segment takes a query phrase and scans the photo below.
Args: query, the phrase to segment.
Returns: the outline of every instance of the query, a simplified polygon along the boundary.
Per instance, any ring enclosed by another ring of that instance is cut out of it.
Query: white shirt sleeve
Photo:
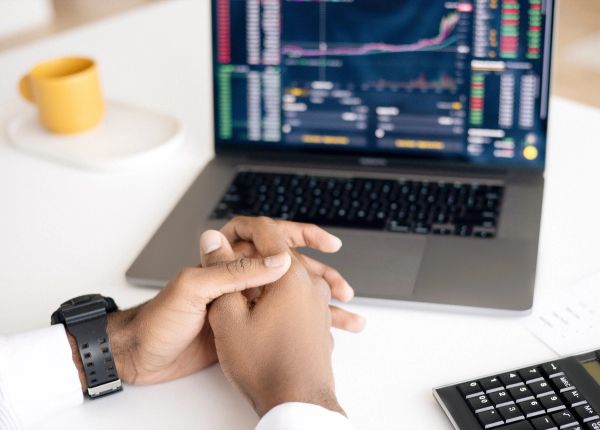
[[[57,325],[34,331],[8,336],[0,336],[0,429],[6,430],[25,429],[30,427],[52,413],[67,407],[79,405],[84,401],[77,370],[72,359],[72,352],[63,325]],[[340,414],[316,405],[300,403],[285,403],[274,408],[261,419],[255,430],[353,430],[353,426],[347,418]]]
[[[264,415],[257,426],[255,430],[354,430],[350,420],[341,414],[313,404],[299,403],[286,403],[277,406]]]
[[[0,429],[26,429],[53,412],[66,407],[77,405],[83,402],[83,395],[77,369],[73,362],[71,348],[64,327],[60,324],[43,329],[9,336],[0,336]]]

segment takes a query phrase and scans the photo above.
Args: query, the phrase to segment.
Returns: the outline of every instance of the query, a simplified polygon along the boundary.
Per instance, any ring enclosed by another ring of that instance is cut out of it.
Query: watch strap
[[[112,350],[106,331],[106,314],[91,320],[82,321],[67,327],[68,332],[75,338],[88,385],[88,393],[91,398],[99,397],[111,393],[122,390],[122,385],[115,366]]]

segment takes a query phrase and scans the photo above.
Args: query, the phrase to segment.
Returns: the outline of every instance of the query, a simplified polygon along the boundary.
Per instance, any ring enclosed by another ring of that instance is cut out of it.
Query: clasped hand
[[[200,239],[201,266],[183,269],[155,298],[135,308],[109,314],[108,329],[117,368],[123,382],[131,384],[154,384],[186,376],[214,364],[218,360],[228,380],[245,394],[260,417],[279,404],[293,401],[317,404],[335,411],[344,412],[336,400],[331,362],[333,343],[330,326],[354,332],[362,330],[365,321],[361,317],[329,304],[332,297],[345,303],[353,298],[353,290],[336,270],[297,252],[297,248],[308,247],[327,253],[338,252],[342,241],[317,226],[260,218],[237,217],[219,231],[206,231]],[[80,371],[83,386],[86,381]]]

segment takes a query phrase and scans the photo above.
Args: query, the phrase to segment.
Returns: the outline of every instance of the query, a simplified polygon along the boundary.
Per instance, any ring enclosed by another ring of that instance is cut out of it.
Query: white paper
[[[566,287],[550,301],[536,308],[528,323],[529,330],[550,348],[560,355],[570,355],[589,350],[600,348],[600,272]]]

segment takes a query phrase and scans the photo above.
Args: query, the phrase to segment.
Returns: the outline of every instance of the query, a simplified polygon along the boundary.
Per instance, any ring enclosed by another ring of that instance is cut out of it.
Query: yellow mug
[[[85,131],[95,126],[101,121],[105,111],[97,65],[93,60],[82,57],[64,57],[45,62],[36,66],[26,75],[22,78],[19,84],[19,89],[22,96],[37,106],[41,123],[49,130],[56,133],[67,134]]]

